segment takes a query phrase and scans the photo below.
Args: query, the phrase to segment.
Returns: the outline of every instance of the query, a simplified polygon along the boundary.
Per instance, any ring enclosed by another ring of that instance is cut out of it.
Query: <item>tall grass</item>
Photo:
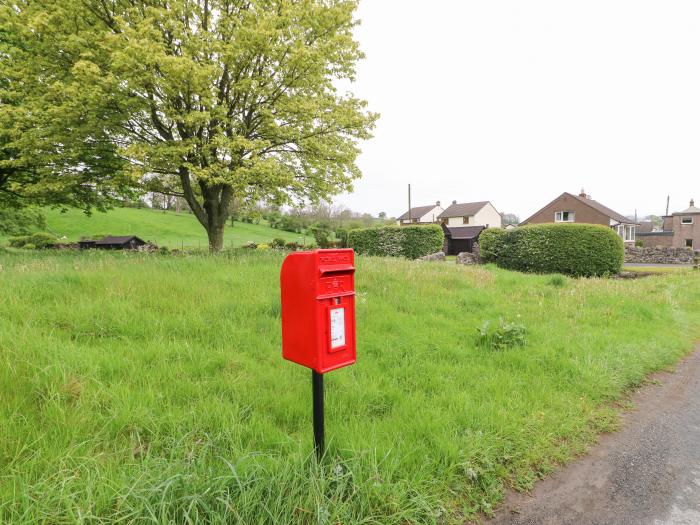
[[[488,267],[359,258],[357,276],[358,364],[327,375],[327,434],[330,441],[326,459],[320,467],[312,456],[310,372],[281,359],[278,278],[282,255],[234,252],[224,256],[167,256],[95,253],[0,255],[0,523],[344,523],[459,523],[479,510],[489,512],[508,487],[523,488],[591,445],[599,432],[614,428],[617,414],[612,403],[650,372],[673,364],[700,339],[700,276],[692,271],[631,281],[583,279],[552,286],[548,277],[517,274]],[[526,327],[526,345],[498,351],[476,344],[479,326],[502,319]]]

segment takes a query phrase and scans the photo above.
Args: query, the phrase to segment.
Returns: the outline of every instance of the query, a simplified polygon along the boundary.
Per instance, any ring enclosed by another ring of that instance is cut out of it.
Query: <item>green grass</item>
[[[319,467],[312,456],[309,371],[280,358],[279,254],[239,252],[214,257],[129,254],[37,253],[0,255],[0,523],[138,523],[353,524],[459,523],[479,511],[491,512],[509,486],[523,489],[593,444],[598,433],[615,428],[618,410],[614,402],[652,371],[672,365],[700,340],[700,275],[692,272],[661,275],[639,280],[569,279],[554,286],[547,276],[523,275],[489,267],[359,258],[357,276],[358,364],[327,375],[327,457]],[[498,351],[476,344],[478,327],[500,319],[525,326],[525,345]]]
[[[185,213],[166,212],[148,209],[116,208],[106,213],[94,212],[90,217],[78,210],[72,210],[62,213],[58,210],[45,209],[48,231],[60,238],[64,237],[69,241],[77,241],[83,236],[112,234],[113,235],[136,235],[144,239],[172,249],[181,248],[208,247],[206,232],[193,215]],[[236,222],[234,227],[226,226],[225,246],[241,246],[249,242],[261,243],[270,241],[275,238],[281,238],[285,240],[309,244],[313,242],[314,238],[271,228],[264,223],[254,224]]]

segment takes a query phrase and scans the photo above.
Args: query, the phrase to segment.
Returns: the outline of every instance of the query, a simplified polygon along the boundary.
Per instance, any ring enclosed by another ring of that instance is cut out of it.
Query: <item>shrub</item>
[[[287,242],[284,247],[288,250],[295,251],[299,250],[303,248],[303,246],[301,243],[293,242]]]
[[[11,237],[9,240],[9,246],[19,248],[25,247],[29,244],[33,244],[33,248],[46,248],[54,245],[56,239],[53,235],[46,233],[39,232],[30,235]]]
[[[310,230],[317,244],[321,248],[327,248],[331,247],[331,237],[332,231],[329,223],[324,222],[320,222],[313,225]]]
[[[56,237],[48,233],[38,232],[30,235],[30,243],[35,245],[38,248],[45,248],[53,246],[57,240]]]
[[[393,226],[352,230],[348,235],[348,246],[354,249],[359,254],[379,256],[401,256],[413,259],[443,250],[444,236],[442,228],[437,225],[425,225],[423,226],[409,226],[405,227]]]
[[[269,244],[261,243],[256,246],[256,250],[263,251],[269,250],[270,249],[270,245]]]
[[[344,248],[348,248],[348,234],[349,232],[347,228],[340,227],[335,230],[335,235],[338,240],[339,247]]]
[[[274,238],[270,243],[270,247],[274,249],[283,249],[285,246],[285,240],[280,238]]]
[[[644,247],[644,242],[642,240],[638,239],[636,240],[635,241],[635,246],[638,247]]]
[[[501,238],[509,231],[498,228],[488,228],[480,233],[479,240],[480,256],[484,262],[497,262],[499,255],[499,249],[501,246]]]
[[[28,250],[33,250],[37,248],[34,244],[30,243],[26,243],[22,248]]]
[[[506,322],[502,317],[496,327],[489,321],[485,321],[481,328],[477,328],[477,339],[476,343],[478,347],[499,351],[515,347],[523,347],[526,343],[526,328],[522,323],[508,322]]]
[[[624,256],[623,240],[610,228],[600,225],[576,224],[539,224],[508,230],[495,231],[487,230],[480,237],[481,255],[485,262],[494,262],[500,267],[524,272],[547,273],[557,273],[574,276],[598,276],[618,273],[622,267]]]

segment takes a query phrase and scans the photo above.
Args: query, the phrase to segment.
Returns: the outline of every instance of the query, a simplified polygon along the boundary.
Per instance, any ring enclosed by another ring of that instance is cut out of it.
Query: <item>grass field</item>
[[[327,375],[327,435],[330,453],[321,467],[311,455],[310,372],[281,359],[278,277],[282,254],[235,252],[215,257],[90,253],[38,253],[0,255],[0,513],[0,523],[150,523],[355,524],[460,523],[480,510],[488,513],[508,487],[525,488],[593,443],[598,433],[615,428],[619,399],[650,372],[673,364],[700,340],[700,274],[691,272],[661,275],[638,280],[567,279],[518,274],[489,267],[359,258],[357,276],[358,364]],[[526,346],[497,351],[475,345],[477,327],[500,317],[526,326]]]
[[[116,208],[106,213],[94,212],[90,217],[78,210],[72,210],[62,213],[58,210],[46,209],[45,213],[49,232],[59,237],[65,237],[70,241],[78,241],[81,236],[100,235],[136,235],[144,239],[172,249],[185,248],[207,247],[208,243],[205,231],[193,215],[186,213],[167,212],[148,209]],[[310,244],[314,238],[271,228],[265,224],[252,224],[237,222],[232,228],[229,223],[226,229],[225,246],[241,246],[249,242],[269,242],[275,238]]]

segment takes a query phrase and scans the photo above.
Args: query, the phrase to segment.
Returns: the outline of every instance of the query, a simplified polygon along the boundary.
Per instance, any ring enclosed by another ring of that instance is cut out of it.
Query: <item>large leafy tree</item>
[[[31,11],[24,2],[20,5],[0,5],[0,206],[6,212],[34,204],[69,206],[79,207],[87,211],[93,208],[103,209],[129,190],[128,180],[123,177],[125,163],[100,120],[73,100],[73,95],[69,89],[75,78],[67,60],[63,60],[60,55],[69,32],[61,30],[60,24],[48,32],[46,23],[39,23],[41,11],[34,3]]]
[[[40,53],[28,58],[34,68],[38,62],[54,80],[51,89],[56,119],[64,115],[81,125],[65,132],[60,143],[76,145],[76,156],[86,167],[103,162],[104,155],[89,159],[93,143],[116,148],[134,186],[183,197],[206,230],[212,250],[221,250],[225,225],[233,199],[244,202],[264,199],[279,204],[294,201],[317,201],[346,190],[360,174],[355,164],[360,140],[369,138],[376,116],[366,111],[366,103],[337,89],[338,80],[353,79],[355,64],[362,55],[352,36],[356,0],[26,0],[15,4],[6,13],[26,41],[52,41],[54,47],[38,46]]]

